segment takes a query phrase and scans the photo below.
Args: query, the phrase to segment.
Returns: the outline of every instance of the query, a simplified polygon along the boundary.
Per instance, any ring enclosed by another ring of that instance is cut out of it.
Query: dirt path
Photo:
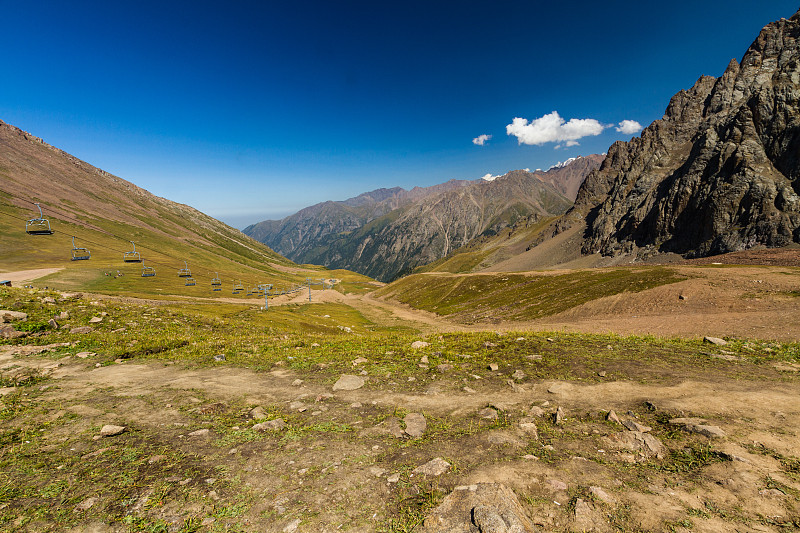
[[[43,269],[37,269],[8,272],[0,272],[0,280],[9,280],[15,285],[29,282],[40,278],[63,270],[63,268],[45,268]]]

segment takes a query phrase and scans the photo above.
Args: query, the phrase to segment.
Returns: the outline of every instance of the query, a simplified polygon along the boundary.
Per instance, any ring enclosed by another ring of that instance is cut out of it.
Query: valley
[[[644,128],[632,118],[608,125],[594,119],[563,118],[555,111],[533,120],[518,116],[505,128],[522,150],[550,142],[566,151],[606,131],[640,136],[614,142],[606,153],[572,157],[543,171],[526,169],[423,187],[375,189],[346,200],[317,203],[280,220],[264,220],[239,231],[191,207],[162,198],[0,120],[0,487],[0,530],[27,533],[354,532],[413,533],[650,532],[781,532],[800,528],[800,12],[766,25],[740,61],[732,60],[721,77],[704,76],[672,97],[662,118]],[[332,146],[317,153],[303,145],[303,152],[287,152],[293,164],[305,157],[319,173],[325,151],[378,161],[379,150]],[[472,155],[490,153],[501,140],[489,133],[464,136]],[[240,150],[233,165],[255,163],[254,151]],[[393,150],[393,164],[415,157],[413,151]],[[287,183],[304,171],[284,168]]]

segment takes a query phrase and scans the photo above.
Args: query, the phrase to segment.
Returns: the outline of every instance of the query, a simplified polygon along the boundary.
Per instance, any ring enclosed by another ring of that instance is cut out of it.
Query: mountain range
[[[516,170],[491,180],[452,180],[439,185],[407,191],[401,188],[379,189],[342,202],[325,202],[304,209],[279,221],[266,221],[246,227],[244,233],[266,244],[276,251],[297,262],[319,264],[356,271],[383,281],[389,281],[418,267],[440,259],[478,238],[493,235],[524,220],[528,223],[563,214],[571,205],[580,184],[590,170],[598,168],[604,156],[596,154],[579,158],[547,171]]]

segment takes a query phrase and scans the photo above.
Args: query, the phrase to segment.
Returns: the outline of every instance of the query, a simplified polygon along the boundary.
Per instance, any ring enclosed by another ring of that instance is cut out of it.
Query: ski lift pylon
[[[123,257],[123,261],[129,263],[143,263],[140,254],[136,251],[135,246],[135,241],[129,241],[133,246],[133,250],[129,252],[125,252]]]
[[[191,272],[186,261],[184,261],[185,267],[186,268],[179,269],[178,272],[178,276],[181,277],[191,277]]]
[[[72,254],[71,261],[82,260],[86,260],[90,259],[91,254],[89,250],[85,248],[81,247],[75,247],[75,236],[72,236]]]
[[[32,235],[49,235],[53,234],[50,224],[48,219],[44,217],[39,203],[33,203],[37,206],[39,213],[39,217],[30,219],[26,223],[26,233]]]

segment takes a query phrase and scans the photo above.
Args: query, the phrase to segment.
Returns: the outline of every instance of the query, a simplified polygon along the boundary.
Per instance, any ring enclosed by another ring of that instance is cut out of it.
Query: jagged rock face
[[[608,255],[655,250],[701,256],[745,249],[756,245],[781,246],[800,241],[800,45],[800,11],[788,20],[783,19],[766,26],[738,64],[734,59],[720,78],[701,77],[690,90],[677,93],[671,100],[663,118],[649,125],[638,139],[613,144],[601,168],[588,176],[580,189],[573,209],[565,218],[565,224],[585,216],[588,225],[582,252]]]
[[[394,204],[388,203],[386,197],[378,203],[349,200],[345,202],[325,202],[278,222],[266,222],[244,229],[250,235],[298,262],[324,265],[330,268],[347,268],[387,282],[414,268],[444,257],[455,249],[482,235],[493,234],[525,217],[537,217],[563,214],[572,203],[552,186],[542,181],[536,174],[521,170],[511,172],[493,181],[452,182],[426,189],[417,188],[394,195]]]

